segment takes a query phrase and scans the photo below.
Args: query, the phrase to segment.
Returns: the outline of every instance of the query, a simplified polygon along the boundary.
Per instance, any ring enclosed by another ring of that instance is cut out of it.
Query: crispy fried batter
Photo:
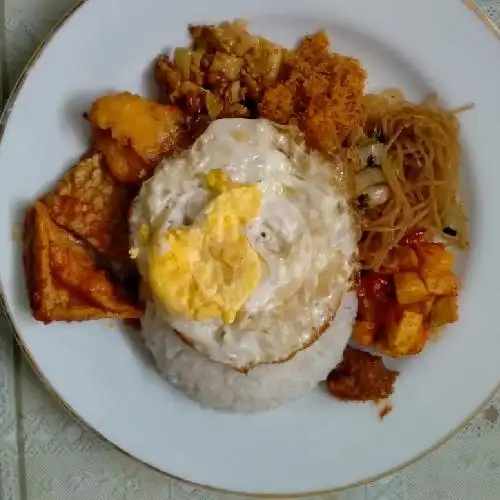
[[[131,200],[131,194],[108,173],[104,166],[101,154],[97,153],[83,160],[71,169],[59,182],[54,191],[45,196],[42,201],[48,208],[51,217],[58,224],[74,233],[91,244],[95,248],[113,260],[126,261],[128,257],[129,244],[128,211]]]
[[[353,130],[362,126],[365,120],[362,102],[366,78],[366,73],[356,59],[329,52],[329,41],[325,32],[320,32],[303,40],[296,52],[291,52],[285,60],[281,78],[276,85],[268,89],[260,106],[261,116],[282,124],[295,123],[306,133],[306,137],[313,146],[327,153],[333,153],[341,147],[343,142]]]
[[[348,346],[344,352],[343,361],[332,371],[328,377],[327,383],[330,393],[339,399],[347,401],[379,401],[390,397],[394,389],[394,385],[399,373],[395,371],[388,370],[380,357],[374,356],[366,352],[354,349]]]
[[[113,139],[109,131],[103,131],[95,128],[93,137],[94,141],[94,147],[103,154],[114,177],[120,182],[128,184],[134,184],[148,177],[151,167],[129,146],[123,146],[117,141]]]
[[[103,153],[107,161],[111,172],[119,181],[134,184],[139,184],[151,175],[157,163],[164,157],[174,152],[180,145],[182,138],[182,112],[174,106],[165,106],[126,92],[104,96],[93,103],[88,119],[95,129],[94,138],[96,148]]]
[[[96,268],[91,250],[80,243],[67,231],[55,224],[50,217],[47,208],[38,201],[28,214],[25,227],[25,266],[31,305],[35,319],[48,323],[55,321],[82,321],[106,318],[139,318],[142,314],[143,310],[128,299],[123,289],[110,281],[106,273]]]

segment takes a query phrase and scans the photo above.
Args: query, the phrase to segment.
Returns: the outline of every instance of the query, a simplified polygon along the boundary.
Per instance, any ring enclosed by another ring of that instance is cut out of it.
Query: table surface
[[[0,500],[112,500],[117,499],[150,500],[154,499],[177,500],[203,500],[241,498],[201,490],[168,478],[125,456],[83,428],[67,414],[44,388],[23,357],[4,318],[0,316]],[[403,470],[375,483],[344,492],[320,497],[341,500],[498,500],[500,496],[500,394],[497,394],[471,423],[456,437],[423,459]],[[61,16],[74,4],[76,0],[4,0],[4,37],[0,42],[0,88],[5,99],[31,54]],[[500,0],[477,0],[474,5],[500,28]]]

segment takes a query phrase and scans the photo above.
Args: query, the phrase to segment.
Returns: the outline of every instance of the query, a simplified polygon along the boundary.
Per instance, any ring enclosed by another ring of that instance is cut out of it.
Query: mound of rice
[[[308,348],[298,353],[291,359],[282,363],[256,367],[246,374],[240,373],[225,365],[210,360],[183,342],[175,332],[156,314],[154,306],[150,305],[143,320],[143,336],[147,346],[153,354],[160,372],[171,384],[202,405],[219,410],[243,412],[252,412],[268,410],[299,398],[313,390],[342,359],[342,355],[351,333],[357,310],[357,300],[354,292],[345,295],[332,324],[318,340]]]

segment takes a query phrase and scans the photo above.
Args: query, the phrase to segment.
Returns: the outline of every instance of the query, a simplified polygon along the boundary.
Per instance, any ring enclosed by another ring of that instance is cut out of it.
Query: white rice
[[[342,355],[350,336],[357,309],[357,300],[354,293],[347,293],[344,297],[341,305],[331,326],[312,346],[298,353],[291,359],[284,363],[261,366],[253,369],[247,374],[242,374],[223,364],[214,362],[184,343],[174,331],[168,328],[162,320],[155,314],[154,306],[149,306],[143,322],[143,335],[147,346],[155,358],[160,372],[171,384],[202,405],[219,410],[242,412],[252,412],[268,410],[302,397],[314,389],[342,359]]]

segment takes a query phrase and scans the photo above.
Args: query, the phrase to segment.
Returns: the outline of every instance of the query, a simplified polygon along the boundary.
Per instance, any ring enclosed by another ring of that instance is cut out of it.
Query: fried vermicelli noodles
[[[378,94],[365,95],[365,104],[367,119],[363,134],[355,140],[356,145],[377,138],[381,143],[379,150],[380,167],[390,190],[389,200],[379,206],[360,211],[360,221],[363,234],[360,244],[360,253],[365,267],[376,270],[382,266],[391,249],[395,247],[410,230],[418,227],[426,230],[430,236],[442,236],[460,248],[468,247],[467,219],[458,198],[459,172],[461,157],[459,137],[459,125],[456,114],[468,107],[453,111],[439,107],[434,97],[421,104],[415,104],[407,101],[401,91],[391,89]]]

